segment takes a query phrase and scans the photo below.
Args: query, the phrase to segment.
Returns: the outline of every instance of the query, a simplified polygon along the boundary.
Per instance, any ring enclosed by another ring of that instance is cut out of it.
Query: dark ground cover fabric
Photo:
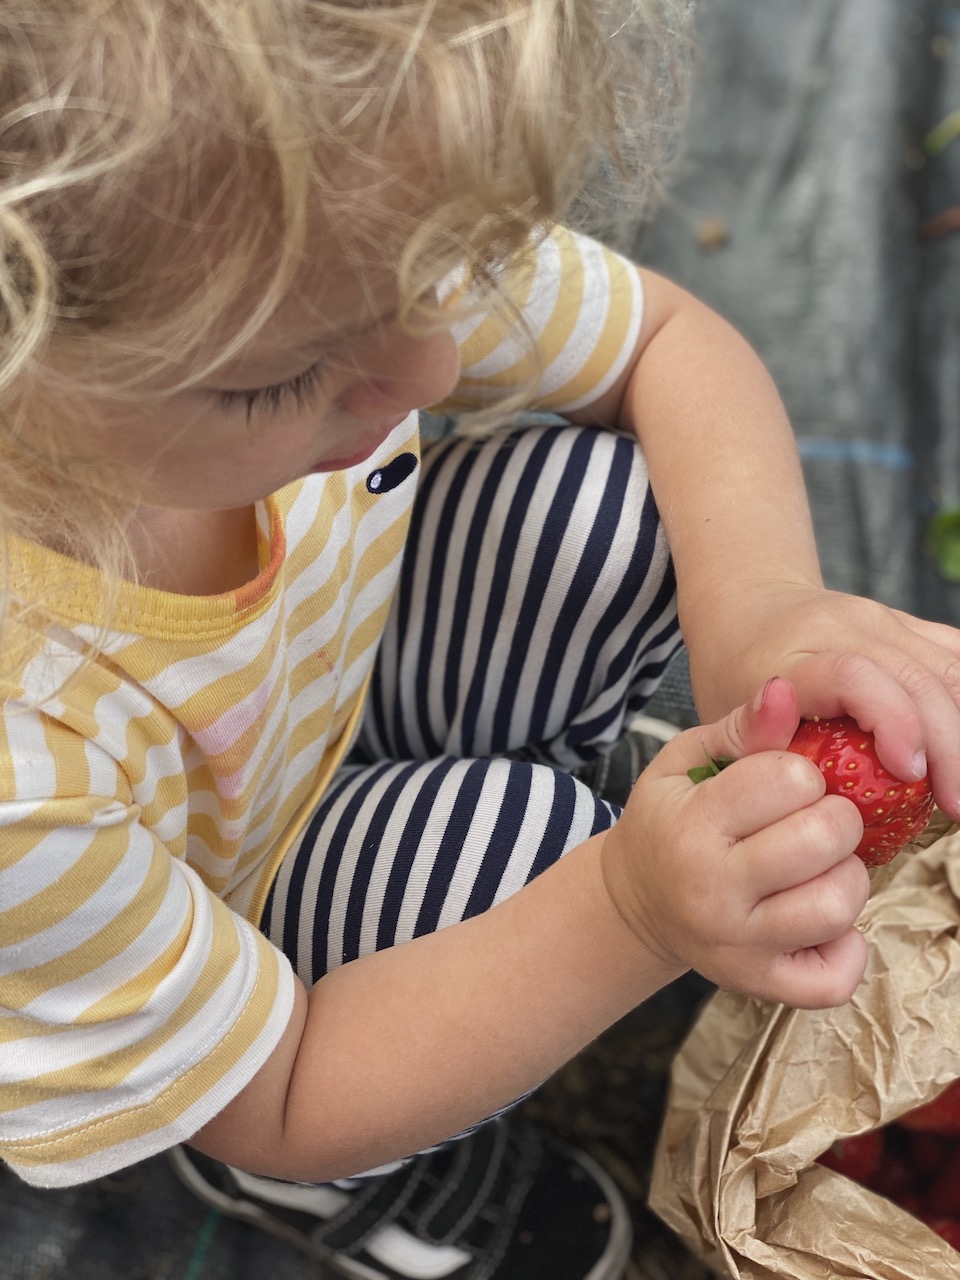
[[[960,623],[960,588],[945,582],[924,550],[926,526],[935,511],[960,506],[960,239],[948,213],[960,205],[960,140],[932,154],[923,148],[930,130],[960,108],[960,1],[913,0],[699,0],[699,56],[683,142],[656,219],[616,243],[690,288],[741,328],[771,367],[795,424],[829,586],[864,593],[931,618]],[[317,1276],[317,1270],[284,1246],[212,1214],[178,1187],[162,1161],[151,1161],[121,1178],[66,1192],[35,1192],[0,1170],[0,1280],[125,1280],[161,1277],[213,1280]],[[527,1106],[544,1121],[594,1151],[624,1186],[637,1221],[632,1280],[706,1280],[706,1274],[643,1207],[669,1064],[708,988],[689,978],[626,1019],[557,1076]],[[651,710],[687,723],[693,714],[681,659]]]
[[[960,5],[953,0],[784,0],[700,0],[698,61],[683,142],[659,216],[634,237],[634,252],[702,297],[740,328],[764,357],[788,406],[801,452],[828,586],[870,596],[929,618],[960,624],[960,588],[945,581],[926,549],[928,524],[935,512],[960,507],[960,235],[943,216],[960,206],[960,141],[935,152],[924,147],[931,130],[960,107]],[[680,662],[655,709],[666,715],[684,708],[684,669]]]

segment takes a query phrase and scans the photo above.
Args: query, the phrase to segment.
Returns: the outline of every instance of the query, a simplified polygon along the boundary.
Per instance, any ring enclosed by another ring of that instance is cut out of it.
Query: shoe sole
[[[220,1191],[205,1179],[179,1148],[175,1147],[166,1153],[175,1174],[184,1186],[196,1197],[225,1216],[255,1227],[282,1241],[320,1263],[329,1273],[345,1277],[349,1280],[383,1280],[383,1272],[371,1270],[362,1264],[331,1257],[330,1253],[317,1247],[310,1238],[280,1219],[275,1218],[254,1202],[235,1198]]]
[[[197,1198],[225,1216],[255,1227],[279,1239],[320,1263],[328,1272],[352,1280],[383,1280],[383,1273],[347,1259],[332,1258],[328,1251],[319,1249],[308,1237],[280,1219],[276,1219],[252,1201],[239,1200],[220,1191],[209,1183],[177,1146],[165,1153],[174,1173],[184,1186]],[[616,1184],[601,1166],[587,1153],[565,1147],[566,1156],[581,1167],[590,1179],[600,1187],[610,1208],[610,1238],[607,1248],[583,1280],[621,1280],[628,1262],[633,1239],[632,1223]]]
[[[626,724],[627,731],[646,734],[665,743],[683,731],[679,727],[664,720],[641,714]]]
[[[633,1241],[633,1229],[631,1220],[623,1198],[613,1179],[596,1161],[585,1152],[565,1147],[568,1158],[579,1164],[604,1193],[611,1212],[610,1237],[607,1248],[583,1280],[621,1280],[629,1260]]]

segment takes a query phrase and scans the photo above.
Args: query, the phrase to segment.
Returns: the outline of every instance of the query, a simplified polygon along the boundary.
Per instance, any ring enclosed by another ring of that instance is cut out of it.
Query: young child
[[[744,341],[677,287],[560,226],[592,155],[611,141],[623,92],[653,113],[672,5],[641,2],[633,37],[617,7],[588,0],[8,0],[0,12],[0,308],[0,508],[5,537],[0,799],[0,1156],[35,1186],[70,1186],[173,1148],[180,1175],[222,1210],[260,1221],[351,1276],[605,1278],[620,1274],[630,1236],[618,1192],[590,1161],[504,1118],[509,1106],[620,1016],[690,968],[741,992],[814,1008],[846,1001],[862,976],[865,944],[853,925],[868,892],[852,805],[826,797],[814,766],[783,751],[800,715],[853,713],[899,777],[931,775],[940,807],[960,817],[960,642],[955,632],[823,589],[789,426],[773,387]],[[683,630],[703,726],[674,738],[639,779],[622,814],[573,776],[618,740],[673,656]],[[434,405],[501,429],[454,434],[420,454],[416,410]],[[703,788],[686,777],[705,752],[743,758]],[[517,426],[519,407],[555,411],[564,420]]]

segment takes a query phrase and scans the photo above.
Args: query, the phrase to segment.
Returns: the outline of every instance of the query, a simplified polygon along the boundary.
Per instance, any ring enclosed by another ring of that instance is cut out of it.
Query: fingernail
[[[927,770],[927,759],[924,751],[919,751],[913,758],[911,765],[911,771],[914,779],[919,780],[926,776]]]
[[[775,676],[769,679],[753,700],[752,707],[757,712],[762,711],[766,704],[771,687],[779,680],[779,677]]]

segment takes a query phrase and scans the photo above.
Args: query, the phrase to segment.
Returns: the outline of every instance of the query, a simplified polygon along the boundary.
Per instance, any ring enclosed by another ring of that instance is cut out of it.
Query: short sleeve
[[[535,387],[528,407],[560,413],[581,409],[601,397],[620,377],[637,347],[643,313],[642,283],[636,265],[595,240],[558,226],[538,244],[530,261],[505,275],[499,286],[510,302],[514,317],[498,308],[475,315],[453,326],[461,357],[461,377],[451,397],[433,411],[440,413],[480,408],[533,381]],[[468,286],[452,281],[447,294],[452,304],[462,301]]]
[[[64,1186],[96,1178],[175,1145],[193,1134],[237,1095],[263,1065],[284,1032],[293,1006],[294,981],[290,965],[251,924],[234,913],[144,824],[116,763],[92,743],[39,711],[6,705],[0,726],[0,1155],[25,1181],[41,1186]]]

